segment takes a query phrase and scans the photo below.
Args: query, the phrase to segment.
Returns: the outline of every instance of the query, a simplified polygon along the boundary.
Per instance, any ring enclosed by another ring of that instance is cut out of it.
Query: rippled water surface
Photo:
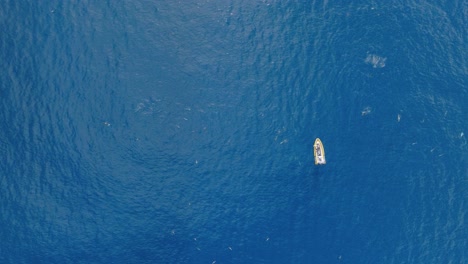
[[[100,1],[5,1],[0,9],[1,41],[0,101],[1,147],[0,263],[467,263],[467,231],[466,226],[468,170],[467,121],[467,2],[463,1],[358,1],[338,3],[334,1],[124,1],[119,3]],[[312,144],[319,136],[328,154],[326,166],[314,166]]]

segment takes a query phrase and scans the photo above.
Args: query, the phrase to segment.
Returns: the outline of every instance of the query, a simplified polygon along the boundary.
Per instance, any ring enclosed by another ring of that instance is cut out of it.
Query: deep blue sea
[[[136,263],[140,264],[305,263],[394,263],[468,263],[468,6],[467,0],[310,1],[246,0],[19,1],[3,0],[0,6],[0,153],[0,263],[34,263]],[[326,150],[327,165],[314,166],[313,141],[320,137]]]

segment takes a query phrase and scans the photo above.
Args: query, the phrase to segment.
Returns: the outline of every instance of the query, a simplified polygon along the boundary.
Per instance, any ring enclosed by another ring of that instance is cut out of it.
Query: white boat
[[[319,165],[326,164],[325,153],[323,145],[320,139],[318,138],[316,138],[314,145],[314,151],[315,165]]]

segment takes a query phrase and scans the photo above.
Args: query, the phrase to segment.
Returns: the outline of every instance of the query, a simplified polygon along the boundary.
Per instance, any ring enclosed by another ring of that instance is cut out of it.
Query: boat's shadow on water
[[[317,198],[322,192],[323,179],[325,170],[322,166],[318,166],[312,165],[313,166],[304,173],[304,177],[300,180],[298,188],[300,188],[302,195],[302,199],[309,202],[313,204],[315,203]]]
[[[325,177],[326,170],[325,169],[323,166],[324,165],[313,165],[315,166],[311,169],[310,178],[311,182],[310,186],[312,190],[320,190],[320,187],[323,177]]]

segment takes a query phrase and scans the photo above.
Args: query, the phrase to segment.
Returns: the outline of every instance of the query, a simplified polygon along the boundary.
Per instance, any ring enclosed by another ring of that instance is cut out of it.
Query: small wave
[[[369,107],[366,107],[361,111],[361,115],[364,116],[365,116],[371,113],[372,112],[372,108],[368,106]]]
[[[373,68],[381,68],[385,67],[385,64],[387,59],[386,57],[382,57],[375,54],[368,54],[365,60],[365,63],[369,64],[373,66]]]

